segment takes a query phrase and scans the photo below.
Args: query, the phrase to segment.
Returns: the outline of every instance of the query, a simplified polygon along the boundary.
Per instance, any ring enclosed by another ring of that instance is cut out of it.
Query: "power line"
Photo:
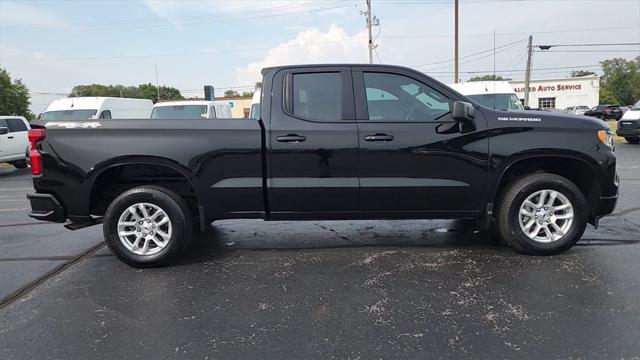
[[[593,68],[597,67],[599,68],[602,66],[598,64],[594,64],[592,65],[581,65],[562,67],[552,67],[532,69],[532,71],[554,70],[567,69]],[[496,70],[497,73],[522,73],[527,70],[521,69],[512,69],[510,70]],[[494,70],[474,70],[472,71],[459,71],[462,73],[472,74],[481,73],[489,73]],[[427,73],[446,74],[452,74],[452,71],[437,71],[433,72],[429,72]]]
[[[284,16],[332,10],[339,8],[350,7],[350,4],[344,5],[340,5],[335,3],[323,2],[323,6],[312,8],[303,9],[299,11],[293,11],[277,13],[272,13],[239,18],[231,16],[220,18],[220,16],[216,16],[215,19],[205,19],[191,22],[175,23],[164,23],[139,24],[137,23],[118,26],[63,27],[61,28],[30,30],[19,30],[24,33],[31,32],[67,31],[84,31],[117,30],[142,29],[162,27],[169,27],[195,25],[201,25],[214,23],[233,22]],[[332,4],[327,7],[327,3]]]
[[[449,59],[447,60],[443,60],[425,64],[413,65],[410,67],[423,67],[431,65],[441,64],[448,63],[452,62],[455,59]],[[459,59],[464,59],[479,55],[481,54],[485,54],[489,52],[493,52],[493,48],[485,50],[484,50],[471,54],[463,56],[460,56]],[[519,43],[524,41],[526,39],[522,39],[502,45],[501,45],[495,48],[496,50],[514,46]]]
[[[534,46],[542,49],[546,49],[554,47],[582,47],[589,46],[587,47],[596,46],[636,46],[640,45],[640,42],[636,42],[632,43],[591,43],[569,44],[552,44],[540,45],[536,45]]]
[[[3,61],[44,61],[55,60],[59,61],[82,60],[100,60],[146,58],[168,57],[194,55],[207,55],[221,53],[248,52],[253,51],[271,50],[280,48],[303,47],[318,45],[337,43],[367,39],[364,37],[355,37],[346,39],[326,41],[317,42],[302,44],[276,45],[269,47],[244,48],[234,49],[226,49],[192,52],[171,53],[147,55],[142,54],[136,55],[112,56],[86,57],[51,58],[3,58]]]

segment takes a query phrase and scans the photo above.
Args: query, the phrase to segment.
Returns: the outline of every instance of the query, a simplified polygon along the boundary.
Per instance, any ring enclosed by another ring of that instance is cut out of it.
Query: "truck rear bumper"
[[[31,209],[29,212],[29,216],[38,220],[62,223],[66,221],[66,216],[65,209],[55,197],[54,195],[48,194],[29,193],[27,197],[31,205]]]

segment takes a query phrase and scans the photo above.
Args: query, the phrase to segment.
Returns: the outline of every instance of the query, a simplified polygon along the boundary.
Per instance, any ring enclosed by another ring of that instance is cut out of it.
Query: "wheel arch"
[[[131,188],[144,185],[152,185],[165,187],[188,199],[189,205],[196,207],[198,203],[198,192],[193,181],[193,176],[189,170],[175,161],[162,157],[146,156],[144,157],[126,157],[113,159],[98,165],[87,175],[90,198],[89,208],[92,215],[102,215],[111,201],[119,194]]]
[[[507,184],[513,180],[524,175],[539,172],[545,172],[562,176],[573,182],[580,190],[586,199],[589,206],[589,212],[590,222],[593,223],[592,217],[596,212],[600,195],[600,176],[595,165],[578,153],[568,153],[550,154],[522,154],[504,161],[502,165],[497,168],[492,188],[488,198],[488,203],[495,204],[502,191]]]

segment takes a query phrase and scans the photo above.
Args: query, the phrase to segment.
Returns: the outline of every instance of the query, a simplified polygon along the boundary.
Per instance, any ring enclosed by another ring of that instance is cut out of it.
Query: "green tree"
[[[0,115],[10,115],[23,116],[28,119],[33,119],[33,114],[29,111],[30,99],[29,91],[19,78],[12,81],[10,74],[4,69],[0,68]]]
[[[90,84],[92,85],[78,85],[74,87],[69,97],[103,96],[110,97],[139,98],[148,99],[153,100],[154,103],[158,101],[158,88],[154,85],[150,83],[135,86],[113,85]],[[173,87],[165,86],[160,86],[160,100],[177,100],[184,99],[179,90]]]
[[[241,96],[237,91],[233,90],[229,89],[231,90],[226,90],[224,93],[224,97],[230,98],[237,97],[241,97]]]
[[[573,77],[580,77],[592,75],[595,75],[596,73],[591,71],[579,70],[573,70],[575,71],[571,71],[570,76]]]
[[[256,82],[254,86],[254,89],[257,90],[261,89],[262,85],[262,82]]]
[[[253,96],[254,92],[255,91],[244,91],[241,96],[244,98],[249,98]]]
[[[507,81],[512,79],[510,78],[503,78],[502,76],[493,74],[488,74],[484,75],[471,77],[468,81]]]
[[[599,103],[602,104],[619,104],[620,102],[611,91],[605,88],[601,88],[599,94]]]
[[[612,96],[617,104],[625,105],[632,104],[640,98],[640,55],[634,59],[630,60],[619,58],[609,59],[601,62],[603,74],[600,80],[601,103],[603,96],[606,97]]]

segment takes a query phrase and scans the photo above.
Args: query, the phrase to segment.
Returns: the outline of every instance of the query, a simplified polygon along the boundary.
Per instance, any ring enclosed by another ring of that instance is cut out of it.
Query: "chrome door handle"
[[[367,141],[371,142],[378,141],[382,141],[386,142],[394,140],[394,136],[385,134],[376,134],[372,135],[368,135],[364,137],[364,140]]]
[[[298,143],[306,141],[306,137],[294,134],[288,134],[290,135],[283,136],[279,136],[276,138],[278,142]]]

